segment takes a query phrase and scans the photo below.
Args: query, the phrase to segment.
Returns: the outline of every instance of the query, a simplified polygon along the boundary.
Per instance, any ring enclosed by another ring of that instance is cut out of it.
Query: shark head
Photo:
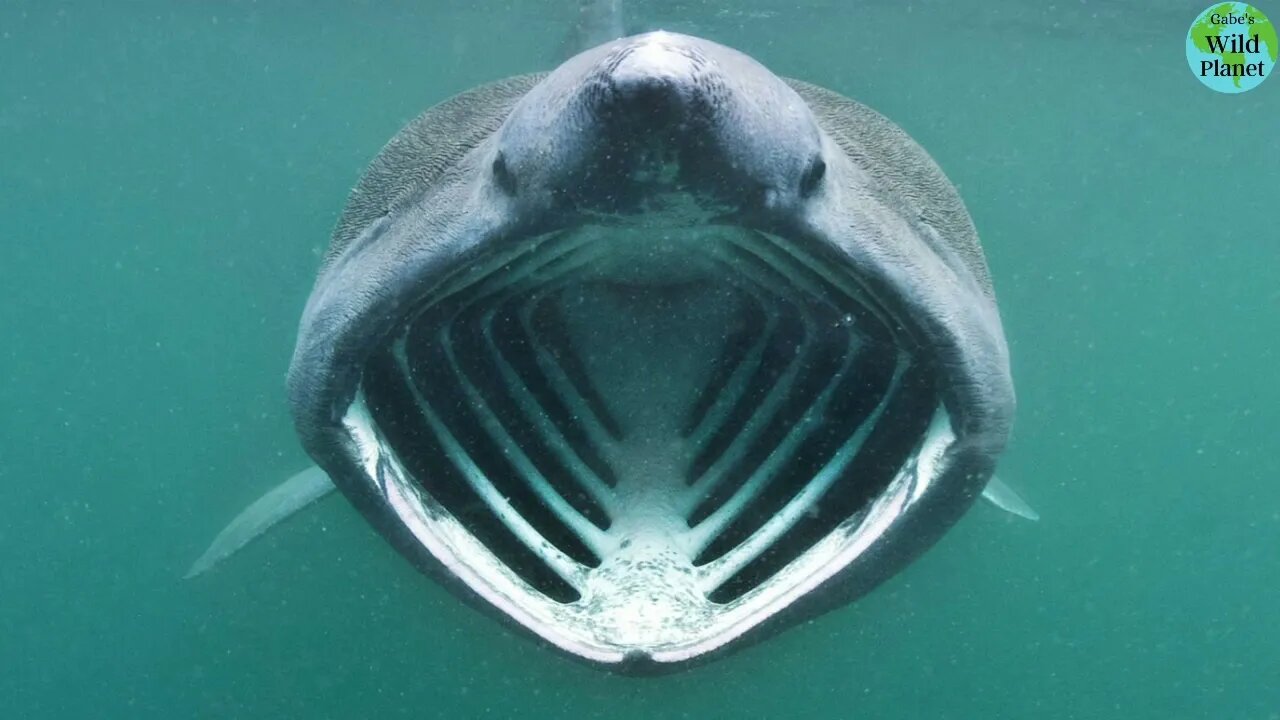
[[[957,520],[988,480],[1007,438],[1014,405],[1005,340],[976,234],[955,191],[924,152],[882,116],[821,88],[779,78],[744,54],[704,40],[670,33],[651,33],[616,41],[574,57],[552,73],[479,88],[432,109],[391,141],[353,195],[304,314],[289,378],[291,403],[302,443],[346,495],[407,558],[455,592],[565,653],[605,668],[641,673],[686,667],[857,598],[908,564]]]

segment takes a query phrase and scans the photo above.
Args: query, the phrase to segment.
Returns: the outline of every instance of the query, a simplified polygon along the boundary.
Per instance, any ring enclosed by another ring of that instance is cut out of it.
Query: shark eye
[[[809,165],[801,179],[799,189],[801,197],[810,197],[819,185],[825,175],[826,168],[826,164],[820,156],[816,156]]]
[[[492,169],[494,180],[500,188],[509,194],[514,194],[516,191],[516,181],[509,169],[503,154],[500,151],[496,156],[492,165]]]

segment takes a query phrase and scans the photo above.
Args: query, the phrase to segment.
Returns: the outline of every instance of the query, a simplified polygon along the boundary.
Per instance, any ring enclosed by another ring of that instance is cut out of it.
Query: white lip
[[[657,663],[681,663],[715,651],[750,631],[852,564],[912,507],[932,480],[945,470],[946,452],[955,439],[946,412],[940,407],[920,450],[874,502],[857,525],[830,534],[763,585],[730,604],[714,604],[692,589],[697,581],[692,579],[681,597],[701,600],[678,608],[657,607],[640,594],[617,594],[600,585],[578,602],[565,604],[553,602],[523,581],[451,515],[422,493],[378,434],[361,396],[351,404],[343,424],[360,450],[363,465],[372,485],[418,542],[452,574],[484,600],[537,636],[570,654],[601,664],[617,664],[638,653]],[[580,579],[586,587],[596,580],[589,570]],[[602,604],[596,599],[611,596],[620,602]],[[697,622],[680,622],[677,613]]]
[[[444,307],[445,299],[467,292],[497,307],[529,288],[560,287],[542,268],[557,267],[562,275],[590,283],[652,284],[657,276],[643,264],[680,262],[674,285],[697,284],[698,272],[727,272],[717,253],[730,250],[756,254],[734,273],[745,302],[771,303],[769,282],[803,296],[791,321],[804,325],[804,339],[741,427],[731,425],[732,413],[752,389],[750,364],[744,361],[694,427],[680,433],[672,418],[699,386],[681,384],[681,376],[705,377],[712,365],[696,371],[699,342],[691,338],[689,352],[662,352],[681,338],[661,335],[665,322],[644,324],[642,307],[629,314],[594,296],[576,311],[576,337],[590,339],[591,329],[617,324],[626,330],[587,356],[608,355],[618,342],[631,351],[586,363],[636,424],[650,430],[615,439],[567,376],[554,379],[557,395],[616,474],[611,486],[591,474],[498,349],[484,379],[461,371],[449,328],[414,330],[413,318],[386,355],[441,452],[430,467],[448,465],[495,521],[574,594],[560,599],[512,565],[511,558],[483,541],[407,467],[394,442],[381,428],[363,385],[344,414],[343,427],[358,450],[358,462],[373,491],[434,561],[488,604],[555,647],[592,662],[614,665],[640,656],[659,664],[683,663],[715,650],[751,631],[851,565],[923,496],[925,488],[947,469],[946,451],[956,439],[946,410],[936,403],[931,423],[872,499],[804,549],[786,550],[790,531],[807,515],[822,512],[827,491],[847,478],[914,360],[898,347],[896,366],[875,405],[830,451],[772,515],[760,519],[742,539],[703,560],[703,553],[742,517],[822,424],[823,417],[861,353],[887,352],[884,345],[869,345],[858,322],[821,294],[837,286],[856,294],[853,284],[762,235],[717,229],[725,250],[713,249],[705,231],[693,238],[650,225],[646,236],[617,231],[544,241],[548,250],[518,252],[493,261],[494,274],[476,271],[442,285],[423,307]],[[476,424],[504,454],[526,487],[596,561],[577,559],[537,526],[486,473],[434,400],[424,397],[410,346],[424,337],[443,348],[436,360],[456,366],[456,402],[470,408]],[[777,417],[814,356],[804,354],[826,334],[848,336],[836,374],[822,378],[802,420],[784,428],[776,444],[727,499],[702,517],[693,512]],[[474,384],[486,379],[499,383],[537,433],[567,470],[609,516],[607,528],[591,523],[566,500],[513,435],[512,425]],[[663,319],[688,330],[723,332],[724,320],[713,313],[691,316],[688,306],[661,308]],[[745,589],[724,596],[724,588],[766,553],[783,553],[785,565],[748,579]],[[689,461],[720,429],[736,427],[715,461],[690,477]],[[772,318],[746,355],[761,363],[778,324]],[[529,350],[551,375],[559,372],[552,352],[535,345]],[[651,250],[618,252],[620,243],[649,242]],[[492,325],[497,309],[481,310],[475,316]],[[636,340],[647,332],[658,332],[657,339]],[[656,383],[634,380],[647,372]],[[534,310],[519,311],[526,324]]]

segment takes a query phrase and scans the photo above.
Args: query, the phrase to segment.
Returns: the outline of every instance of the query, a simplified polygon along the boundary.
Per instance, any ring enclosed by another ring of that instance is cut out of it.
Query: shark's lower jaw
[[[608,666],[674,666],[702,657],[744,636],[859,560],[944,470],[944,454],[955,438],[927,357],[904,338],[899,325],[851,278],[780,238],[732,227],[671,228],[595,225],[545,236],[456,272],[433,290],[370,358],[343,422],[372,490],[440,568],[518,624],[572,655]]]

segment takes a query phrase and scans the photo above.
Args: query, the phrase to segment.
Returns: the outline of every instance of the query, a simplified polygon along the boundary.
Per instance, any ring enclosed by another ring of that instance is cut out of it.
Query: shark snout
[[[776,225],[796,214],[825,171],[820,133],[809,107],[786,83],[746,56],[721,50],[695,38],[661,31],[628,38],[580,55],[555,72],[520,101],[504,123],[494,148],[494,185],[528,213],[545,213],[563,218],[576,211],[629,214],[643,211],[655,198],[675,192],[683,194],[718,217],[730,214],[761,215],[761,224]]]
[[[678,123],[696,104],[705,107],[708,103],[698,102],[700,93],[706,84],[703,80],[707,61],[693,48],[679,43],[665,33],[651,33],[638,38],[632,43],[620,48],[602,63],[602,75],[611,92],[605,102],[633,117],[664,115]]]

